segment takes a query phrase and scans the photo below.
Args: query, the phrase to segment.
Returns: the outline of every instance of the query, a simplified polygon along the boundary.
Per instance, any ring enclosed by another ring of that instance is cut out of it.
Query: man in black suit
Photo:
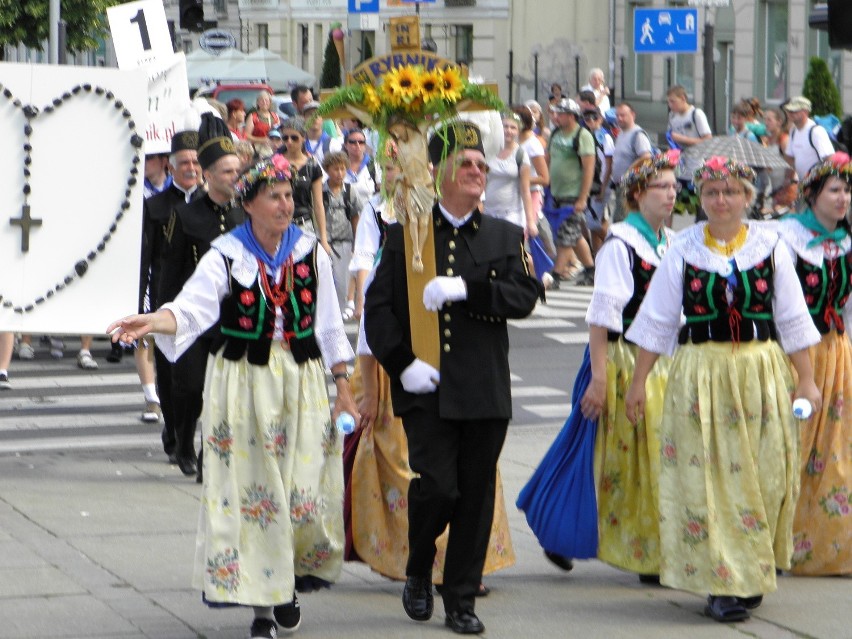
[[[166,231],[174,209],[197,198],[203,191],[198,188],[200,173],[197,150],[198,146],[198,130],[180,131],[172,137],[169,159],[170,173],[173,179],[171,185],[163,191],[145,200],[143,206],[143,232],[141,258],[139,307],[141,313],[149,312],[158,308],[160,304],[159,287],[163,249],[166,239]],[[164,425],[162,435],[164,450],[171,463],[177,463],[175,425],[171,395],[171,365],[159,350],[155,348],[152,339],[149,348],[154,348],[154,362],[156,370],[158,392]]]
[[[409,551],[402,605],[413,620],[429,620],[433,610],[431,572],[436,551],[435,540],[450,524],[442,592],[447,625],[457,633],[472,634],[485,630],[474,611],[474,596],[480,584],[493,515],[497,463],[512,412],[506,319],[526,317],[533,309],[542,288],[528,271],[522,229],[507,222],[483,216],[478,207],[484,189],[487,168],[479,128],[459,121],[433,136],[429,146],[430,159],[436,168],[446,158],[440,178],[441,200],[433,208],[428,242],[434,242],[437,276],[425,285],[422,301],[427,310],[439,313],[440,371],[418,358],[413,351],[406,271],[411,267],[405,255],[404,236],[408,231],[398,224],[391,225],[374,280],[366,296],[365,316],[366,338],[373,353],[390,376],[394,413],[401,417],[408,441],[410,466],[417,475],[409,487]]]
[[[230,231],[244,221],[244,211],[233,205],[234,187],[239,175],[240,161],[235,152],[231,136],[224,121],[209,114],[203,114],[199,135],[198,158],[207,187],[207,193],[173,210],[166,228],[158,304],[173,301],[214,239]],[[208,354],[215,349],[219,328],[217,324],[197,340],[172,366],[172,410],[175,426],[175,457],[180,470],[187,476],[197,474],[197,458],[194,446],[196,423],[201,414],[203,385]]]

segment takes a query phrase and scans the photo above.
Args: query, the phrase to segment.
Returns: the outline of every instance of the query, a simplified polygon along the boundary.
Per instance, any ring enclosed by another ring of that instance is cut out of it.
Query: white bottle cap
[[[813,411],[811,403],[807,399],[799,398],[792,403],[792,411],[795,418],[802,420],[809,419]]]

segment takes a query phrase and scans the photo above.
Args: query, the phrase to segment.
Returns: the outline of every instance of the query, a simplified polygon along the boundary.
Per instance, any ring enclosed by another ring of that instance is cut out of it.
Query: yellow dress
[[[351,521],[353,545],[361,559],[377,572],[392,579],[404,580],[408,553],[408,512],[407,503],[408,487],[413,472],[409,469],[407,442],[401,420],[393,416],[389,376],[378,365],[378,408],[375,423],[361,434],[349,481],[351,488]],[[495,497],[495,508],[487,555],[483,573],[488,574],[513,565],[515,560],[505,506],[500,472],[498,468]],[[433,583],[442,583],[443,565],[448,534],[446,530],[436,542],[437,551],[433,568]],[[353,393],[358,402],[363,396],[360,366],[356,360],[355,372],[351,381]]]
[[[633,378],[637,347],[620,339],[608,343],[607,358],[607,404],[599,422],[595,447],[595,477],[597,489],[599,546],[598,558],[616,567],[642,574],[659,574],[660,553],[658,499],[659,455],[659,424],[662,417],[663,399],[671,360],[667,357],[660,357],[646,380],[646,398],[645,419],[635,427],[626,417],[624,398]]]

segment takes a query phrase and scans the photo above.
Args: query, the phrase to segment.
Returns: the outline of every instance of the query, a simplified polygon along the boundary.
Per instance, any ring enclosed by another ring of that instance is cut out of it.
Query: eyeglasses
[[[583,120],[588,121],[594,121],[601,117],[596,114],[586,114],[584,115],[583,116]]]
[[[682,185],[678,182],[673,183],[662,183],[650,184],[646,185],[646,189],[652,189],[664,191],[673,190],[678,194],[682,189]]]
[[[719,190],[713,189],[703,190],[701,193],[701,198],[714,199],[722,195],[727,199],[731,199],[743,195],[744,191],[740,189],[732,189],[728,188]]]
[[[302,137],[296,134],[294,135],[282,135],[281,139],[284,141],[291,141],[295,142],[300,140],[301,138]]]
[[[481,173],[485,174],[489,172],[489,168],[486,162],[481,160],[475,160],[468,158],[457,158],[454,165],[458,168],[469,169],[469,168],[476,167]]]
[[[349,144],[366,145],[366,140],[348,140],[348,142]]]

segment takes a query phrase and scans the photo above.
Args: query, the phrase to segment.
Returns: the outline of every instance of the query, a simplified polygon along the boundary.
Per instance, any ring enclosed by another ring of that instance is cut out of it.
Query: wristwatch
[[[350,380],[350,374],[347,372],[341,372],[339,373],[334,373],[333,376],[333,381],[337,382],[336,381],[342,378],[348,381]]]

